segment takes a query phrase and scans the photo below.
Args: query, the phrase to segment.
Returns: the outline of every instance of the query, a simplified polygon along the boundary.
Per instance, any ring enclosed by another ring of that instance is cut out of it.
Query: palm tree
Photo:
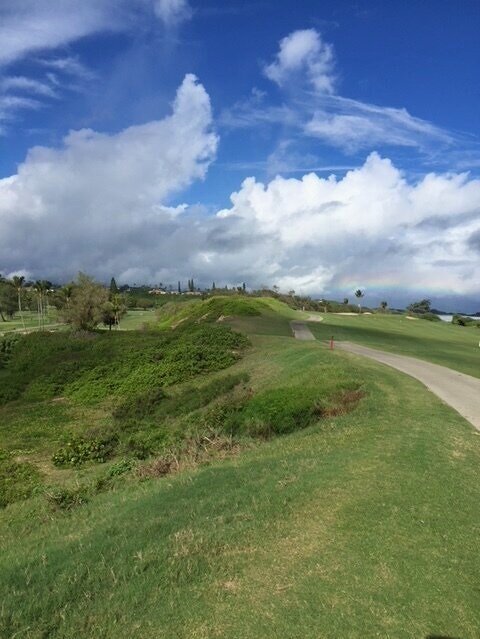
[[[385,312],[388,306],[388,303],[385,301],[381,301],[380,306],[382,308],[383,312]]]
[[[37,280],[33,287],[37,295],[37,306],[39,323],[39,327],[42,328],[44,327],[45,314],[47,310],[46,306],[44,306],[44,302],[46,302],[46,296],[49,290],[51,285],[49,281],[43,280]]]
[[[18,300],[18,307],[19,311],[24,331],[25,329],[25,323],[22,310],[21,299],[21,294],[22,290],[25,280],[25,276],[13,276],[12,281],[15,288],[17,292]]]
[[[361,305],[360,300],[364,297],[365,293],[360,289],[357,289],[355,292],[355,296],[359,301],[358,305],[359,309],[359,313],[361,313]]]
[[[61,289],[61,292],[63,296],[65,304],[65,306],[68,306],[73,292],[74,287],[72,283],[64,285]]]

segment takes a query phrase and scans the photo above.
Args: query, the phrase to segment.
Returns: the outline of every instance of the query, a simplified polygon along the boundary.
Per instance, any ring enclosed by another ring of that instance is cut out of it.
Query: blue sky
[[[82,269],[104,279],[156,282],[194,277],[201,282],[273,284],[307,294],[351,296],[353,287],[365,287],[367,304],[385,297],[396,305],[424,295],[452,308],[480,311],[480,281],[476,274],[480,249],[480,91],[478,82],[480,5],[475,2],[423,1],[391,2],[359,1],[191,2],[177,0],[3,0],[0,13],[0,272],[65,279]]]

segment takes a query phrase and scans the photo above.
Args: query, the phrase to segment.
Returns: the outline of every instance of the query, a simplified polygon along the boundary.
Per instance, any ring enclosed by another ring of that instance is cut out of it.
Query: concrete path
[[[314,341],[315,339],[314,335],[313,335],[308,327],[304,322],[298,321],[291,321],[290,324],[294,337],[297,339],[305,341]]]
[[[476,429],[480,430],[480,379],[453,370],[445,367],[407,356],[399,355],[362,346],[348,342],[339,342],[335,345],[341,349],[352,353],[370,358],[399,370],[417,379],[441,399],[452,407],[473,425]]]

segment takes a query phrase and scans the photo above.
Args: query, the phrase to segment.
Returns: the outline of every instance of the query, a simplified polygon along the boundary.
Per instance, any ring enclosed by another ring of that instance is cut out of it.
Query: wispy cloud
[[[18,91],[35,94],[39,96],[50,98],[56,98],[59,96],[49,84],[36,79],[30,78],[23,76],[12,76],[2,79],[0,82],[0,89],[4,92]]]
[[[83,37],[102,32],[129,31],[138,20],[148,20],[153,14],[168,28],[190,17],[192,13],[187,0],[64,0],[52,2],[52,0],[14,0],[0,3],[0,66],[8,65],[34,53],[44,53],[70,44]]]
[[[282,103],[275,103],[270,95],[257,90],[247,99],[240,101],[222,114],[220,121],[223,126],[234,128],[242,128],[272,125],[282,125],[288,132],[289,137],[318,139],[329,146],[338,148],[348,155],[360,151],[386,147],[410,147],[430,156],[436,151],[448,149],[452,150],[455,144],[466,141],[457,134],[411,114],[404,108],[377,105],[356,100],[340,95],[338,88],[337,76],[333,46],[325,41],[316,29],[293,31],[279,42],[279,49],[272,62],[263,66],[264,75],[282,88],[283,98]]]
[[[39,60],[40,64],[58,73],[60,72],[73,77],[84,80],[89,80],[95,78],[95,73],[84,65],[77,56],[66,56],[64,57],[60,57],[48,59],[43,59]],[[54,73],[54,82],[58,82],[58,75]]]
[[[156,14],[164,23],[167,27],[175,26],[191,17],[193,12],[187,0],[154,0],[154,10]]]

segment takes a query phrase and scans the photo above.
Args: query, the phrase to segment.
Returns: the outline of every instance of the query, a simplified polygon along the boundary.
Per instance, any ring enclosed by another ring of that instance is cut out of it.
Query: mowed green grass
[[[150,327],[156,320],[155,309],[149,309],[147,310],[129,310],[123,318],[121,318],[120,325],[120,329],[125,330],[134,330],[142,328],[145,326]]]
[[[13,319],[8,319],[6,322],[0,321],[0,335],[12,331],[23,331],[24,325],[25,323],[25,329],[36,330],[40,328],[38,317],[38,313],[31,311],[23,311],[23,323],[19,313],[16,314]],[[44,328],[52,328],[61,325],[56,308],[50,307],[44,321]]]
[[[343,377],[359,380],[366,395],[350,414],[321,420],[307,429],[241,450],[236,457],[161,479],[127,483],[66,514],[49,511],[40,497],[8,506],[1,515],[0,560],[0,636],[39,638],[101,637],[106,638],[276,638],[302,639],[379,637],[397,639],[435,635],[473,639],[480,635],[480,510],[480,438],[473,428],[415,381],[395,371],[338,351],[331,352],[318,342],[302,343],[285,336],[251,334],[251,351],[228,371],[250,370],[253,386],[319,384]]]
[[[475,327],[463,327],[444,322],[432,322],[424,320],[408,320],[405,316],[379,314],[356,316],[345,316],[333,314],[322,314],[323,322],[310,322],[309,325],[316,338],[325,342],[333,335],[335,340],[355,342],[367,346],[423,359],[476,377],[480,377],[480,330]]]

